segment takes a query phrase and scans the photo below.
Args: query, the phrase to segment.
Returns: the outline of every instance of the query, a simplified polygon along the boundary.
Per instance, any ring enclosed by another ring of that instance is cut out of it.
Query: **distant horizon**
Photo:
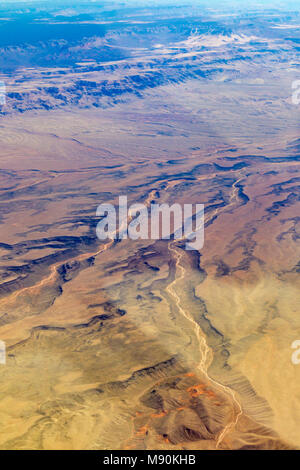
[[[108,0],[53,0],[48,7],[52,8],[59,4],[72,5],[76,8],[76,5],[86,5],[90,4],[94,7],[98,5],[111,5],[112,7],[115,5],[132,5],[135,7],[153,7],[170,6],[174,5],[182,7],[189,6],[199,7],[204,6],[209,8],[222,7],[222,9],[233,8],[246,8],[248,9],[254,7],[264,9],[272,7],[273,8],[296,8],[300,9],[299,1],[295,0],[224,0],[185,0],[183,3],[178,0]],[[0,0],[0,6],[7,4],[22,4],[26,5],[35,4],[48,4],[50,0],[31,0],[27,1],[21,0]]]

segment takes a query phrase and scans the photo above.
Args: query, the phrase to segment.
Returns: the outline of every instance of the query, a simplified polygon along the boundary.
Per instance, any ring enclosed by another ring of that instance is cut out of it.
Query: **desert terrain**
[[[173,26],[178,19],[172,9],[174,23],[160,12],[157,24],[141,25],[141,18],[131,19],[124,32],[109,33],[96,43],[85,42],[86,51],[102,46],[107,56],[128,38],[122,57],[85,64],[91,58],[79,48],[81,64],[68,68],[58,54],[54,65],[18,66],[13,74],[6,70],[7,101],[0,117],[0,224],[0,338],[7,346],[7,363],[0,366],[0,449],[188,449],[192,450],[299,449],[300,387],[300,367],[292,363],[292,343],[300,338],[299,304],[300,172],[299,108],[292,103],[292,81],[297,79],[300,59],[294,42],[283,35],[283,26],[291,19],[282,14],[252,14],[257,20],[254,27],[248,15],[238,19],[213,17],[209,33]],[[117,204],[119,195],[127,195],[129,203],[205,204],[205,242],[202,251],[186,251],[181,240],[124,240],[117,242],[100,242],[96,236],[97,208],[100,203]],[[147,49],[143,35],[135,31],[136,25],[155,37]],[[233,32],[223,32],[230,22]],[[244,23],[243,32],[234,30]],[[189,21],[202,23],[197,16]],[[5,46],[7,56],[12,52]]]

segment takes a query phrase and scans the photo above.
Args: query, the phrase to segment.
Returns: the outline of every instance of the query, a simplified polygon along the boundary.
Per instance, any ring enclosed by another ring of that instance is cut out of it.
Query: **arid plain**
[[[1,242],[0,247],[0,339],[7,344],[7,364],[0,366],[0,449],[299,449],[300,366],[293,365],[291,344],[300,338],[299,293],[300,231],[299,110],[291,101],[291,81],[297,78],[296,68],[276,60],[263,67],[258,53],[255,69],[241,61],[235,66],[240,78],[230,79],[232,64],[211,80],[190,78],[177,83],[164,83],[143,92],[143,96],[130,96],[105,107],[71,106],[29,110],[20,114],[7,103],[7,113],[0,117]],[[187,252],[179,240],[124,240],[118,243],[101,243],[96,236],[96,207],[103,202],[117,203],[119,195],[127,195],[130,203],[196,203],[205,205],[205,243],[201,252]],[[228,40],[206,46],[227,57]],[[199,39],[194,34],[190,39],[192,51],[197,50]],[[156,50],[146,60],[155,63]],[[184,54],[192,54],[186,44]]]

